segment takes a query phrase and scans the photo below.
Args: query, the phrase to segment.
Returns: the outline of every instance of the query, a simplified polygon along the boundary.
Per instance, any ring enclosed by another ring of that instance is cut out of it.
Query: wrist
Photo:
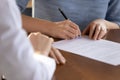
[[[46,26],[44,34],[46,34],[46,35],[54,37],[54,36],[56,33],[55,34],[55,29],[58,25],[57,26],[56,22],[49,22]]]
[[[107,29],[107,30],[114,29],[119,29],[119,25],[116,23],[105,20],[104,21],[106,25]]]

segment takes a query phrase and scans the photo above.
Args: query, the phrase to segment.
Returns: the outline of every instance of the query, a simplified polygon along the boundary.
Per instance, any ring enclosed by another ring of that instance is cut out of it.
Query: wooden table
[[[79,56],[74,54],[68,53],[70,52],[61,51],[65,58],[66,58],[67,62],[65,65],[57,65],[57,69],[55,73],[55,80],[120,80],[120,66],[114,66],[110,65],[100,62],[90,59],[86,58],[87,57]],[[120,42],[120,30],[113,30],[109,32],[106,39],[111,39],[109,40]]]

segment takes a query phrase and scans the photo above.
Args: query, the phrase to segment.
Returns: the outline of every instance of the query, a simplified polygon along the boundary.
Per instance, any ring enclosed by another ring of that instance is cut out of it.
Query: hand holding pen
[[[66,21],[66,25],[68,25],[68,28],[71,28],[70,32],[75,34],[72,35],[75,36],[71,38],[77,38],[75,37],[81,36],[81,32],[78,25],[73,22],[70,20],[69,19],[65,14],[59,7],[58,9],[59,11],[65,19]]]

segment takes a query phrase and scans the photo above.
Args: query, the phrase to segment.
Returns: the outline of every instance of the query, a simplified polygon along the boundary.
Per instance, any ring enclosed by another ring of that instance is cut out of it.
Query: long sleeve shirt
[[[21,26],[22,26],[20,12],[16,4],[15,0],[0,0],[1,3],[0,8],[0,43],[0,75],[5,75],[5,77],[9,80],[51,80],[52,77],[55,69],[55,61],[53,59],[40,55],[34,55],[34,52],[32,46],[30,42],[27,38],[26,32],[23,30]]]
[[[68,18],[79,25],[81,30],[84,30],[90,22],[95,20],[98,19],[104,19],[118,24],[119,26],[120,24],[120,0],[34,0],[34,7],[35,5],[34,12],[35,10],[34,14],[35,14],[34,16],[38,18],[54,21],[59,21],[64,20],[64,18],[60,13],[58,9],[59,8],[61,8],[64,12]]]

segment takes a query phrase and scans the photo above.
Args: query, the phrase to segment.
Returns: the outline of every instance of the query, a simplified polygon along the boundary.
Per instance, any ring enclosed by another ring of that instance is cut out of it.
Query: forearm
[[[57,25],[55,23],[45,20],[33,18],[25,15],[22,15],[23,27],[27,32],[40,32],[44,34],[49,34],[49,32],[51,27]]]
[[[116,23],[105,20],[105,22],[107,26],[107,28],[108,30],[113,29],[119,29],[120,28],[118,24]]]

